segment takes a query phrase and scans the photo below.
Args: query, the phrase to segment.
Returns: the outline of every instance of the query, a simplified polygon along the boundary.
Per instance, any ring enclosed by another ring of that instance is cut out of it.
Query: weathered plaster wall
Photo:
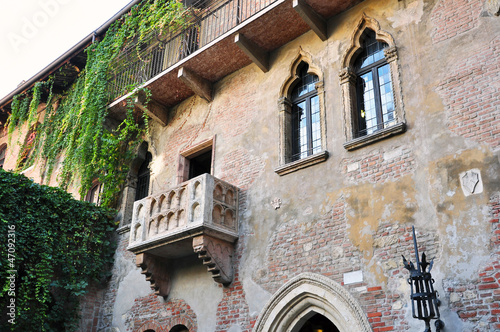
[[[500,18],[494,12],[496,1],[434,0],[367,0],[328,21],[328,40],[322,42],[313,32],[309,32],[270,53],[270,71],[264,74],[256,65],[247,66],[214,84],[214,99],[210,104],[198,97],[189,98],[170,111],[168,127],[153,124],[147,141],[152,155],[150,192],[157,193],[177,185],[179,153],[215,136],[213,175],[240,188],[240,234],[234,257],[235,278],[231,285],[223,287],[215,283],[195,255],[171,264],[172,291],[167,299],[155,297],[134,261],[134,255],[126,251],[129,231],[123,227],[113,273],[100,305],[98,329],[106,331],[143,331],[149,328],[166,331],[178,323],[188,326],[192,332],[251,331],[267,300],[287,281],[303,272],[322,274],[343,285],[359,302],[375,331],[421,330],[423,324],[411,318],[407,272],[402,267],[401,254],[414,260],[411,226],[415,224],[420,248],[435,259],[433,274],[442,301],[441,312],[448,331],[486,331],[500,329],[498,318],[500,305],[498,208],[500,191],[500,84],[499,45]],[[375,19],[394,39],[397,50],[407,132],[352,151],[344,149],[346,124],[339,75],[342,68],[340,61],[352,42],[351,38],[363,15]],[[274,171],[279,165],[280,130],[278,100],[282,86],[290,74],[290,67],[301,52],[309,56],[313,65],[321,71],[324,85],[326,148],[330,157],[324,162],[281,176]],[[459,180],[470,169],[481,174],[481,189],[469,195]],[[270,202],[277,199],[281,202],[278,209]],[[7,168],[13,168],[13,159],[7,159]],[[0,136],[0,145],[7,139]]]

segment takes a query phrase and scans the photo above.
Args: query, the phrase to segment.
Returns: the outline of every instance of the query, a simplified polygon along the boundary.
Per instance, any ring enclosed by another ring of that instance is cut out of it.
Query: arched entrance
[[[323,315],[311,312],[312,316],[304,322],[300,322],[298,325],[293,328],[293,330],[299,329],[298,332],[340,332],[335,325]]]
[[[303,273],[282,286],[271,298],[263,309],[254,328],[253,332],[276,332],[280,331],[301,332],[319,332],[323,326],[325,332],[349,332],[353,331],[366,332],[372,331],[367,318],[356,299],[339,284],[328,278],[321,275],[310,273]]]

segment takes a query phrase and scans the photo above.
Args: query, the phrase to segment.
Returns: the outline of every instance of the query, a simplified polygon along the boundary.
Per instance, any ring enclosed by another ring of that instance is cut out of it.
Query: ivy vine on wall
[[[0,245],[3,251],[0,260],[0,278],[2,282],[0,290],[0,331],[72,331],[78,329],[79,298],[85,294],[87,286],[90,282],[106,279],[112,260],[115,247],[110,240],[116,228],[113,219],[114,211],[89,203],[76,200],[68,193],[60,189],[38,184],[23,176],[0,169]],[[10,310],[9,306],[14,306],[15,310]]]
[[[164,0],[142,1],[110,26],[102,40],[94,42],[85,50],[87,57],[85,69],[80,72],[76,80],[64,93],[52,94],[53,83],[52,79],[36,83],[32,89],[13,98],[8,126],[9,140],[15,131],[23,128],[35,128],[37,137],[27,160],[17,161],[19,171],[36,162],[43,171],[42,175],[45,181],[50,181],[54,170],[58,168],[57,180],[60,186],[65,189],[72,185],[79,187],[81,198],[85,196],[93,181],[98,180],[104,188],[100,198],[101,206],[114,206],[125,179],[134,150],[148,132],[148,118],[146,114],[135,111],[131,95],[127,103],[125,119],[118,126],[110,126],[106,119],[109,100],[108,79],[110,64],[117,59],[124,48],[131,45],[137,45],[137,58],[142,39],[146,40],[151,34],[165,35],[189,24],[189,12],[180,1]],[[45,114],[40,122],[37,111],[41,101],[42,91],[46,91]],[[127,87],[128,91],[138,91],[137,86]],[[146,89],[146,106],[150,93]],[[24,145],[20,151],[28,149]],[[20,140],[21,146],[27,143]]]

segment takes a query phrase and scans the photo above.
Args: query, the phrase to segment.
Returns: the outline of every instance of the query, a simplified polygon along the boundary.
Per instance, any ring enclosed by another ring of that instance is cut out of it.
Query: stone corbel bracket
[[[193,250],[198,256],[211,274],[214,281],[226,285],[230,284],[233,279],[233,273],[232,260],[234,249],[234,245],[230,242],[207,235],[200,235],[194,237],[192,241]],[[147,253],[141,253],[136,255],[136,265],[142,269],[141,273],[146,276],[146,281],[150,282],[150,286],[156,295],[166,298],[170,293],[171,283],[166,261],[160,257]]]
[[[233,277],[232,258],[234,250],[234,247],[232,243],[206,235],[201,235],[193,238],[193,249],[198,254],[198,258],[200,258],[207,267],[208,272],[212,273],[212,278],[217,282],[226,285],[231,284]]]
[[[147,253],[141,253],[136,255],[136,265],[142,269],[141,273],[146,276],[146,281],[149,281],[151,289],[154,290],[156,295],[164,297],[167,297],[170,291],[171,283],[169,274],[165,262],[154,256]]]

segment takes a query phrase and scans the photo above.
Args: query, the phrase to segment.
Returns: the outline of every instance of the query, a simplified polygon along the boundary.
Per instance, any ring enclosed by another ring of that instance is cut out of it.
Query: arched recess
[[[285,331],[298,332],[306,320],[315,314],[323,315],[335,325],[340,332],[367,332],[372,331],[367,318],[357,300],[339,284],[328,278],[321,275],[310,273],[304,273],[292,279],[280,288],[271,298],[263,309],[252,332],[278,332]]]
[[[6,143],[0,145],[0,168],[3,168],[3,166],[5,162],[6,157],[7,145]]]
[[[404,106],[402,97],[400,73],[397,50],[394,39],[388,32],[382,30],[378,21],[363,14],[351,36],[349,48],[345,51],[341,61],[342,69],[339,75],[342,92],[344,111],[344,132],[346,140],[344,147],[348,150],[352,150],[393,135],[403,133],[406,129],[406,124]],[[355,68],[355,63],[358,57],[363,50],[363,45],[364,35],[369,30],[373,31],[376,40],[387,45],[383,51],[386,63],[389,65],[392,84],[392,93],[394,100],[394,123],[370,135],[359,136],[357,132],[358,102],[359,96],[357,96],[356,86],[358,78]]]
[[[319,161],[326,161],[326,136],[325,113],[324,88],[324,80],[323,73],[317,65],[313,61],[312,56],[301,48],[299,48],[298,52],[289,67],[289,76],[284,80],[280,89],[278,102],[279,112],[280,131],[279,150],[279,167],[274,171],[280,175],[283,175],[311,165]],[[318,98],[319,110],[319,120],[321,148],[321,152],[297,161],[292,159],[292,116],[293,112],[292,93],[294,88],[300,81],[300,69],[307,65],[307,74],[317,77],[317,81],[313,84]]]
[[[139,170],[147,158],[148,154],[148,142],[142,142],[138,148],[136,153],[136,157],[132,161],[130,165],[130,169],[127,175],[126,184],[123,192],[122,205],[120,211],[122,215],[121,218],[120,226],[130,225],[132,218],[133,205],[136,197],[136,193],[138,177]]]
[[[169,332],[189,332],[188,328],[185,325],[179,324],[177,325],[176,325],[169,330]]]
[[[161,326],[157,321],[153,320],[145,323],[136,330],[138,332],[149,332],[162,331],[162,327]]]

